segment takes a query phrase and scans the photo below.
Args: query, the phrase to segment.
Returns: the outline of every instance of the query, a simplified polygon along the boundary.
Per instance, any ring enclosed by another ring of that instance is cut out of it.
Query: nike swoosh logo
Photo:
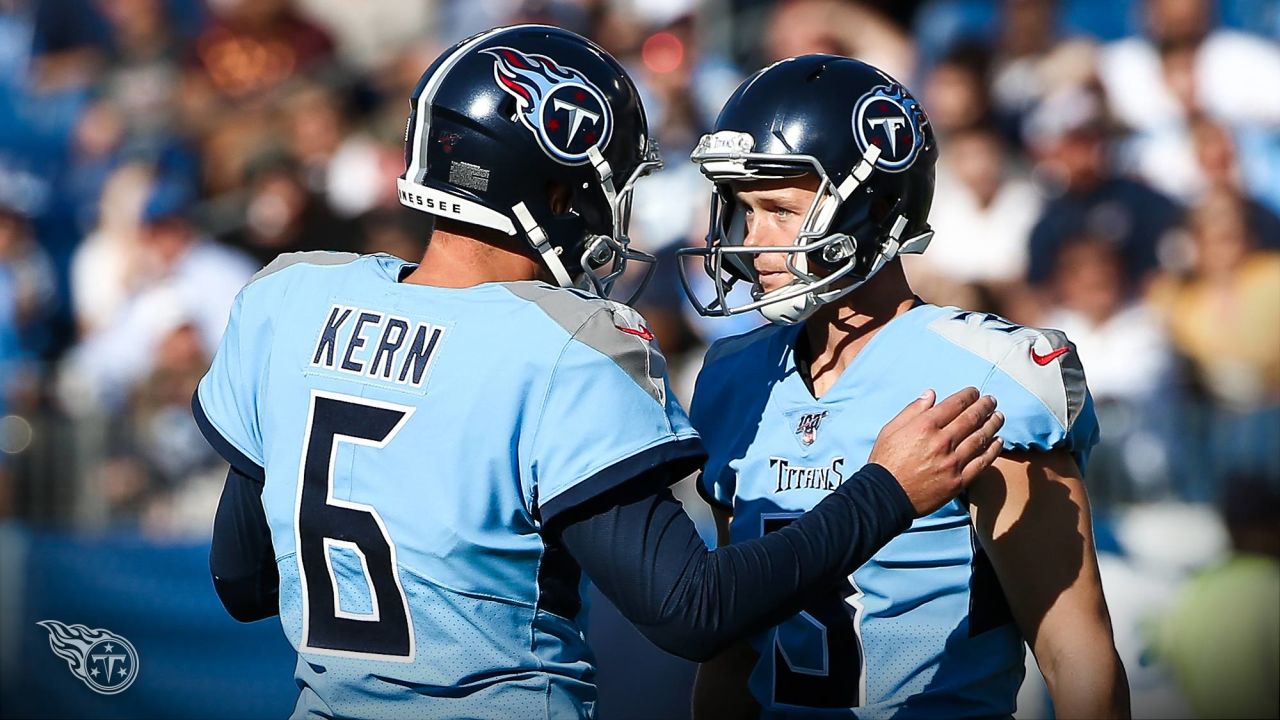
[[[614,326],[619,330],[625,333],[637,336],[646,341],[652,341],[655,337],[651,331],[646,327],[642,326],[638,329],[628,328],[630,327]]]
[[[1068,352],[1070,348],[1058,348],[1050,352],[1043,355],[1038,354],[1033,347],[1030,351],[1031,358],[1038,366],[1045,366],[1055,359]]]

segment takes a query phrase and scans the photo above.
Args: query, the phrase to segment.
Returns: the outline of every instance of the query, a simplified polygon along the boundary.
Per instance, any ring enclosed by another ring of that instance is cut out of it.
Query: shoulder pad
[[[506,288],[516,296],[534,304],[575,340],[608,357],[660,405],[666,402],[666,363],[644,318],[635,310],[625,305],[572,289],[557,288],[538,282],[505,283]]]
[[[360,254],[348,252],[312,251],[284,253],[278,256],[252,276],[251,283],[262,278],[298,264],[320,265],[340,265],[352,262],[360,258]]]
[[[993,314],[958,310],[944,314],[929,324],[929,329],[950,342],[991,363],[994,369],[1000,371],[1041,401],[1065,428],[1070,429],[1084,407],[1087,395],[1086,379],[1076,348],[1061,331],[1021,326]]]

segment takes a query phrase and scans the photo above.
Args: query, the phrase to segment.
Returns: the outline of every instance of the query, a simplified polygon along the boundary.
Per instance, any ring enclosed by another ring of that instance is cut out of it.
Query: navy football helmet
[[[401,204],[444,218],[500,231],[533,249],[561,286],[583,288],[605,297],[630,260],[653,263],[652,256],[630,249],[627,233],[633,189],[637,179],[661,166],[657,145],[649,136],[646,117],[634,84],[616,60],[589,40],[566,30],[547,26],[523,25],[490,30],[458,43],[440,56],[421,77],[414,92],[406,130],[406,171],[397,184]],[[553,192],[567,197],[567,209],[553,208]]]
[[[779,61],[748,78],[727,101],[711,133],[703,137],[691,157],[713,184],[711,219],[705,246],[679,250],[681,256],[698,256],[714,283],[716,296],[704,303],[692,292],[684,261],[679,266],[686,292],[701,315],[722,316],[757,310],[774,323],[791,324],[805,320],[821,305],[835,301],[866,281],[898,254],[923,252],[933,234],[927,222],[933,195],[937,146],[924,109],[900,83],[881,71],[857,60],[831,55],[807,55]],[[813,174],[820,184],[794,243],[786,246],[745,247],[745,210],[734,198],[732,183],[796,177]],[[752,256],[768,252],[786,252],[788,270],[796,277],[788,285],[766,293],[760,287]],[[739,280],[752,284],[752,302],[732,305],[726,295]]]

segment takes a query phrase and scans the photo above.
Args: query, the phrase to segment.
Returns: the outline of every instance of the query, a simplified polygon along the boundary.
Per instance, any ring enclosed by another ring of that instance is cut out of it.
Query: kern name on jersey
[[[238,297],[222,347],[197,392],[196,418],[229,460],[265,469],[263,500],[279,570],[281,624],[299,654],[295,677],[301,691],[296,717],[574,717],[594,711],[594,668],[579,625],[579,571],[562,552],[547,549],[539,532],[547,518],[630,477],[626,468],[700,456],[700,442],[666,386],[664,362],[639,316],[624,306],[535,282],[489,283],[458,290],[399,283],[408,265],[392,257],[319,253],[285,256],[264,270]]]
[[[793,348],[802,326],[770,326],[715,344],[698,379],[691,415],[711,454],[699,486],[709,501],[732,510],[731,540],[745,540],[779,528],[812,507],[866,462],[878,432],[891,418],[926,389],[935,389],[940,399],[968,385],[995,396],[1006,420],[1000,434],[1007,450],[1068,450],[1083,469],[1099,431],[1076,352],[1061,333],[1017,326],[992,315],[921,304],[882,327],[823,398],[815,400],[796,369]],[[750,678],[751,691],[768,716],[820,714],[849,717],[969,717],[1011,715],[1024,667],[1023,644],[992,569],[973,534],[967,507],[958,499],[916,522],[851,576],[848,585],[812,602],[803,612],[752,641],[761,657]]]

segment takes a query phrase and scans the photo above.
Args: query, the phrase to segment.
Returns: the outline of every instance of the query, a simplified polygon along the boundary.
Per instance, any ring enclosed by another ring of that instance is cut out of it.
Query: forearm
[[[1071,646],[1040,650],[1036,655],[1052,699],[1055,718],[1130,718],[1129,690],[1124,668],[1108,635],[1095,643],[1078,636]]]
[[[279,581],[269,529],[261,503],[262,484],[234,468],[230,469],[215,516],[213,538],[210,553],[210,569],[215,589],[228,613],[241,622],[255,621],[278,614],[278,589]]]
[[[618,503],[603,512],[565,527],[560,537],[594,582],[648,639],[668,651],[695,660],[707,660],[734,640],[771,626],[799,611],[810,592],[826,588],[848,574],[909,525],[913,515],[910,503],[892,475],[876,465],[865,468],[791,525],[763,537],[709,552],[681,507],[667,489],[656,495]]]

